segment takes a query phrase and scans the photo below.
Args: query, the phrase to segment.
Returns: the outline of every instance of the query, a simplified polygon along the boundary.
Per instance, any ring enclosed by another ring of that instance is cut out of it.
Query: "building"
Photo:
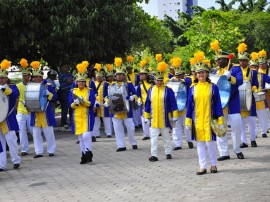
[[[185,12],[189,14],[191,14],[192,10],[190,7],[193,6],[197,6],[198,4],[198,0],[150,0],[148,4],[142,3],[140,4],[144,10],[152,16],[157,16],[159,20],[160,19],[164,19],[165,14],[166,15],[169,16],[175,20],[179,19],[178,18],[178,12]]]

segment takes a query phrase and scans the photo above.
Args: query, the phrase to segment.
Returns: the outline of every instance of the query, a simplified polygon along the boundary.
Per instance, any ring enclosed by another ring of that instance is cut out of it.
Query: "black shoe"
[[[149,159],[150,162],[153,162],[158,161],[158,158],[154,156],[151,156]]]
[[[101,138],[101,136],[96,136],[96,138]]]
[[[166,159],[172,159],[172,158],[171,154],[167,154],[166,157]]]
[[[210,170],[212,174],[213,173],[217,173],[217,167],[215,166],[211,166]],[[213,168],[214,168],[214,169],[213,170]]]
[[[92,136],[92,142],[96,142],[96,137],[94,136]]]
[[[87,149],[89,151],[86,151],[85,155],[87,159],[87,162],[92,162],[93,155],[92,151],[91,151]]]
[[[243,141],[240,145],[240,148],[245,148],[249,146],[245,143]]]
[[[257,145],[256,141],[251,141],[251,147],[257,147]]]
[[[207,173],[207,170],[206,169],[202,169],[204,170],[200,170],[199,172],[196,172],[196,175],[203,175]]]
[[[126,151],[126,147],[122,147],[124,148],[119,148],[115,151],[117,152]]]
[[[49,153],[49,157],[53,157],[54,155],[54,153]]]
[[[81,160],[80,164],[86,164],[87,163],[87,159],[85,154],[83,152],[82,154]]]
[[[262,134],[263,139],[264,138],[267,138],[267,134]]]
[[[5,170],[1,168],[0,167],[0,172],[7,171]]]
[[[181,150],[183,148],[179,147],[174,147],[173,151],[174,150]]]
[[[134,150],[138,149],[137,145],[132,145],[132,147]]]
[[[18,169],[20,166],[20,164],[14,164],[14,167],[13,165],[14,169]]]
[[[244,156],[242,152],[236,154],[238,159],[244,159]]]
[[[193,147],[193,142],[188,142],[188,145],[191,150],[194,146]]]
[[[151,138],[149,137],[143,137],[142,141],[143,140],[147,140]]]
[[[220,156],[220,157],[216,159],[219,161],[221,161],[230,159],[230,156]]]
[[[110,135],[108,135],[107,138],[112,138],[112,136]]]
[[[32,158],[39,158],[43,157],[43,155],[36,155]]]
[[[79,144],[79,140],[75,143],[78,144]]]
[[[162,136],[160,132],[159,136]]]
[[[21,152],[21,156],[25,156],[29,154],[26,152]]]

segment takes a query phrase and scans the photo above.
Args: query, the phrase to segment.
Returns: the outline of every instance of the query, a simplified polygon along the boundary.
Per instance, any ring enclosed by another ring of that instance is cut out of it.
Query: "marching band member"
[[[18,155],[18,148],[16,132],[17,131],[19,130],[18,124],[16,118],[16,110],[15,108],[17,99],[19,95],[19,92],[16,86],[17,85],[9,85],[7,84],[8,80],[8,74],[7,69],[11,66],[11,62],[5,59],[1,62],[0,67],[1,67],[0,72],[0,90],[7,96],[8,100],[8,113],[6,119],[1,122],[0,123],[0,141],[2,146],[2,150],[3,150],[0,154],[0,172],[6,170],[7,168],[7,162],[6,145],[7,143],[9,147],[9,151],[13,165],[14,169],[18,169],[20,165],[21,160],[19,156]]]
[[[256,115],[257,117],[256,110],[256,105],[254,97],[252,93],[252,102],[250,111],[241,109],[242,124],[241,137],[241,141],[240,148],[244,148],[248,147],[247,141],[246,138],[245,125],[245,121],[247,121],[250,134],[251,145],[253,148],[256,144],[256,140],[255,142],[256,136]],[[258,87],[257,72],[248,67],[249,58],[249,54],[245,51],[247,50],[247,46],[245,43],[241,43],[238,47],[238,58],[239,62],[242,72],[243,76],[243,80],[247,82],[249,81],[252,87],[252,91],[255,91]]]
[[[257,92],[261,92],[265,90],[265,83],[269,83],[269,78],[270,78],[268,74],[269,73],[267,68],[266,61],[266,52],[265,50],[261,50],[260,52],[259,50],[258,57],[259,65],[258,76],[259,88],[258,86]],[[265,138],[267,137],[268,121],[268,105],[265,99],[264,101],[262,101],[256,102],[256,107],[258,119],[261,130],[262,137]]]
[[[47,142],[47,152],[49,153],[49,157],[53,157],[55,152],[56,147],[56,143],[55,138],[53,126],[56,126],[56,121],[53,106],[52,108],[51,102],[55,102],[57,99],[57,94],[49,84],[48,85],[46,80],[43,80],[43,73],[41,69],[39,69],[40,67],[40,62],[38,61],[34,61],[30,64],[33,69],[32,72],[32,81],[35,83],[40,83],[46,85],[47,90],[46,88],[47,103],[44,111],[42,112],[31,112],[31,124],[30,124],[33,128],[33,138],[35,151],[36,155],[32,158],[38,158],[43,157],[43,140],[41,132],[43,131],[45,138]]]
[[[21,148],[21,156],[24,156],[28,155],[29,149],[29,144],[28,140],[27,129],[31,134],[32,135],[33,133],[31,125],[30,127],[30,122],[31,118],[30,114],[26,108],[25,105],[25,95],[26,85],[30,82],[31,74],[31,70],[26,59],[22,58],[20,61],[21,68],[20,69],[22,73],[22,82],[16,85],[19,91],[19,100],[17,108],[17,113],[16,117],[19,127],[20,146]]]
[[[139,97],[138,102],[141,106],[140,111],[141,109],[141,118],[143,130],[144,136],[142,139],[142,140],[146,140],[150,139],[150,128],[149,124],[145,124],[144,117],[144,108],[148,90],[152,85],[151,81],[150,80],[148,67],[147,62],[146,60],[141,60],[140,63],[140,83],[137,89],[138,99]]]
[[[197,140],[197,149],[200,167],[200,170],[195,174],[200,175],[206,174],[207,170],[206,157],[206,145],[207,147],[211,165],[210,169],[211,173],[217,173],[217,169],[216,150],[216,135],[211,129],[211,119],[217,119],[218,121],[219,127],[224,127],[224,119],[221,104],[219,92],[217,85],[213,84],[209,78],[210,68],[203,62],[199,62],[203,60],[204,55],[203,51],[195,53],[198,63],[195,65],[196,69],[196,78],[194,81],[194,85],[190,88],[188,98],[187,110],[186,121],[187,130],[192,131],[192,139]]]
[[[92,89],[87,87],[86,82],[86,66],[81,63],[77,65],[78,74],[77,72],[76,77],[76,86],[71,91],[69,95],[69,105],[72,110],[72,133],[78,136],[79,143],[80,145],[80,149],[82,153],[81,160],[80,164],[84,164],[88,162],[92,162],[93,155],[92,150],[92,145],[91,132],[94,126],[94,104],[96,99],[95,97],[95,93]]]
[[[156,73],[155,80],[155,85],[149,88],[145,104],[144,120],[146,124],[150,124],[150,118],[151,120],[150,136],[151,138],[151,156],[149,159],[150,162],[158,161],[158,138],[160,133],[161,133],[163,140],[166,158],[167,159],[172,159],[171,153],[172,149],[170,142],[170,137],[169,130],[170,126],[169,113],[172,113],[172,121],[175,122],[177,121],[178,113],[176,101],[173,90],[170,88],[164,85],[164,74],[168,66],[165,62],[159,62],[157,68],[158,72]]]
[[[134,136],[135,129],[133,119],[133,112],[132,107],[129,107],[129,111],[115,114],[114,115],[112,119],[115,133],[117,146],[118,148],[115,152],[125,151],[126,149],[124,132],[123,121],[127,129],[127,133],[129,140],[130,144],[131,144],[133,149],[137,149],[137,142]],[[122,59],[120,58],[115,58],[114,65],[115,63],[116,69],[116,82],[112,84],[111,88],[112,87],[120,88],[121,87],[126,88],[127,92],[127,95],[126,100],[129,100],[129,106],[131,106],[131,102],[137,100],[136,90],[131,82],[125,82],[125,73],[123,68],[121,67],[122,63]],[[109,106],[108,99],[105,99],[105,106]],[[111,99],[110,96],[109,99]]]
[[[240,149],[241,139],[241,131],[242,121],[240,113],[240,97],[238,87],[243,84],[243,77],[241,68],[238,66],[234,66],[231,68],[230,62],[233,57],[233,55],[223,51],[219,47],[219,43],[216,39],[211,45],[211,48],[214,49],[217,55],[217,63],[219,68],[217,71],[217,75],[225,75],[230,82],[231,86],[230,98],[227,106],[223,110],[223,114],[227,117],[227,121],[230,125],[232,130],[231,135],[232,137],[233,149],[236,154],[238,159],[244,159],[244,156]],[[218,161],[230,159],[228,145],[228,137],[227,135],[224,137],[217,137],[217,141],[218,149],[220,153],[220,158],[219,156]]]
[[[194,84],[194,80],[196,79],[195,74],[196,68],[195,70],[196,58],[192,57],[194,58],[192,58],[189,60],[190,64],[191,73],[190,77],[192,81],[192,84]]]
[[[197,150],[199,161],[200,166],[200,170],[195,174],[200,175],[207,174],[206,151],[206,147],[207,147],[211,165],[210,169],[211,173],[217,173],[217,169],[216,164],[217,164],[216,155],[216,146],[215,142],[216,138],[216,134],[211,130],[211,119],[217,119],[218,121],[219,127],[224,127],[224,120],[221,103],[219,92],[217,85],[212,83],[208,76],[210,69],[204,62],[199,62],[203,60],[204,54],[203,52],[194,53],[198,59],[198,63],[195,65],[196,69],[196,78],[194,81],[194,85],[190,88],[188,98],[186,120],[187,131],[188,130],[192,131],[192,139],[196,140],[197,144]]]
[[[102,101],[107,97],[108,93],[108,88],[109,84],[105,81],[104,82],[105,75],[105,71],[101,71],[101,64],[96,64],[95,67],[97,69],[96,73],[97,81],[95,81],[96,86],[98,94],[97,98],[96,96],[96,101],[94,105],[96,113],[95,120],[94,128],[93,131],[93,135],[96,137],[100,137],[100,118],[102,118],[104,123],[105,133],[107,137],[111,138],[112,136],[112,126],[111,121],[109,108],[99,104],[104,102]]]
[[[186,140],[188,144],[189,148],[193,148],[193,143],[192,143],[190,131],[186,130],[185,125],[186,109],[185,109],[181,111],[178,111],[178,119],[172,131],[173,140],[174,144],[174,150],[178,150],[182,149],[183,136],[185,133],[186,137]],[[185,68],[181,66],[182,61],[181,58],[178,57],[172,58],[172,65],[174,68],[175,76],[170,80],[175,81],[183,82],[183,83],[186,87],[187,91],[187,95],[192,82],[191,78],[187,77],[188,78],[184,78],[185,76]]]

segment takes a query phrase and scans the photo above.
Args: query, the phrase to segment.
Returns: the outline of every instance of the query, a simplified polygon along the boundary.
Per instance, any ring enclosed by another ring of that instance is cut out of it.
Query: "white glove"
[[[97,109],[98,108],[100,107],[100,103],[96,100],[94,105]]]
[[[142,106],[142,102],[137,102],[138,107],[139,106]]]
[[[50,93],[46,88],[46,95],[49,95]]]
[[[172,118],[172,122],[177,122],[178,120],[178,118]]]
[[[130,96],[129,99],[131,101],[135,100],[134,99],[134,96]]]
[[[75,105],[79,105],[80,101],[79,99],[75,99],[74,102]]]
[[[223,75],[225,75],[227,78],[228,80],[231,76],[231,72],[227,70],[226,70]]]
[[[80,102],[84,103],[82,102],[84,102],[84,97],[82,96],[79,97],[80,99],[79,98]]]
[[[105,102],[104,105],[104,107],[109,107],[110,106],[108,102]]]
[[[144,119],[144,123],[148,125],[150,125],[150,119]]]

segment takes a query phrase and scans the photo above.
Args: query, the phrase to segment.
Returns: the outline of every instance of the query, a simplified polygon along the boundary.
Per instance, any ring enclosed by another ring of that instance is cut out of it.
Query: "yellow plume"
[[[216,52],[220,49],[219,42],[220,41],[216,40],[210,43],[211,50],[212,49]]]
[[[8,69],[11,65],[11,61],[9,61],[6,59],[5,59],[1,62],[0,67],[1,65],[1,69]]]
[[[202,61],[209,67],[211,67],[211,65],[210,60],[205,59],[205,60]]]
[[[196,63],[196,58],[191,58],[189,61],[191,66],[195,65]]]
[[[40,62],[38,61],[34,61],[32,62],[31,62],[30,66],[34,69],[36,70],[39,69],[40,65]]]
[[[21,67],[25,68],[29,66],[27,65],[29,65],[27,60],[23,58],[20,60],[20,63]]]
[[[140,67],[144,68],[143,67],[147,64],[147,61],[145,60],[141,60],[140,63]]]
[[[161,72],[163,72],[167,70],[168,66],[168,64],[164,62],[159,62],[158,65],[157,70]]]
[[[106,64],[107,71],[112,71],[113,70],[113,66],[110,64]]]
[[[169,63],[172,64],[173,64],[174,57],[170,59]]]
[[[97,63],[96,63],[94,67],[96,69],[99,71],[101,70],[101,64]]]
[[[156,56],[155,57],[157,62],[160,62],[162,59],[162,54],[156,54]]]
[[[194,53],[194,57],[195,57],[198,63],[202,62],[202,61],[204,58],[205,57],[204,52],[200,51],[196,51],[198,52]]]
[[[247,45],[244,43],[240,43],[242,44],[239,44],[238,48],[237,46],[238,52],[238,53],[242,53],[246,51],[247,49]]]
[[[122,64],[122,58],[115,58],[114,61],[114,63],[116,67],[120,67]]]
[[[89,62],[88,61],[84,61],[80,64],[83,64],[85,67],[86,69],[89,65]]]
[[[250,57],[253,59],[251,60],[255,60],[254,61],[258,59],[259,56],[258,53],[254,52],[253,51],[250,55]]]
[[[134,61],[134,57],[130,55],[128,56],[127,57],[127,61],[130,63]]]
[[[172,65],[177,68],[181,66],[182,62],[181,58],[179,57],[175,57],[173,60],[173,61]]]
[[[78,65],[77,63],[76,69],[77,67],[78,73],[85,73],[86,69],[87,68],[85,64],[81,63],[79,63]]]
[[[259,51],[258,55],[259,53],[259,57],[266,57],[267,55],[266,51],[264,49],[260,51]]]

